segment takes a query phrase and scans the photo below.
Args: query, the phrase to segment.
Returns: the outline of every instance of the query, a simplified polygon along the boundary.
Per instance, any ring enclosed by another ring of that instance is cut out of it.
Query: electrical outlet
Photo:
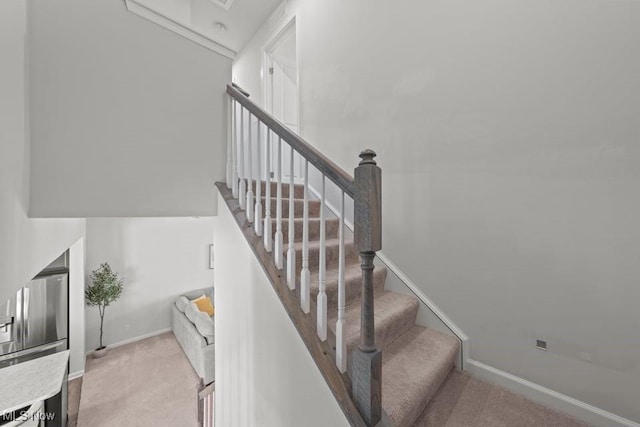
[[[536,342],[536,348],[542,350],[546,351],[547,349],[547,341],[537,339]]]

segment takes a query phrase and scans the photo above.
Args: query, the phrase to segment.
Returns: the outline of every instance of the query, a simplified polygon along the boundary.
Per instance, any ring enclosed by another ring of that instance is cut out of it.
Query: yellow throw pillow
[[[215,311],[214,312],[214,307],[211,300],[208,296],[202,295],[202,296],[194,300],[191,302],[195,303],[199,310],[206,313],[210,316],[213,316]]]

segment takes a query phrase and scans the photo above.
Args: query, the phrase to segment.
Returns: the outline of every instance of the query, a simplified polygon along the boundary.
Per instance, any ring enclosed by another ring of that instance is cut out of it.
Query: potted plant
[[[105,311],[106,307],[115,301],[119,299],[123,291],[123,279],[119,277],[118,273],[114,272],[108,263],[102,263],[99,267],[90,274],[91,283],[85,291],[85,296],[88,306],[97,306],[100,314],[100,346],[94,351],[93,356],[97,358],[103,357],[107,352],[107,348],[103,344],[103,326]]]

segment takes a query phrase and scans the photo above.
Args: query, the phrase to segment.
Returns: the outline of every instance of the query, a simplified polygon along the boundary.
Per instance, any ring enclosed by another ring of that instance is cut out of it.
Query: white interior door
[[[271,114],[288,127],[295,133],[299,133],[298,78],[295,25],[293,25],[273,42],[267,52],[267,68],[268,72],[266,90],[267,106]],[[282,168],[283,176],[287,177],[291,175],[290,166],[291,150],[283,142],[282,159]],[[302,170],[302,159],[296,155],[294,159],[294,178],[300,178]],[[275,165],[277,153],[275,143],[272,152],[272,165]]]

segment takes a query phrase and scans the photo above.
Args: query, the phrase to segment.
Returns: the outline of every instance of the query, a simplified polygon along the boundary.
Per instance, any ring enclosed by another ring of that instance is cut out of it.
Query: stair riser
[[[338,237],[339,224],[338,220],[333,219],[325,221],[325,239],[331,239]],[[320,240],[320,221],[317,219],[309,219],[309,241],[315,241]],[[300,220],[296,220],[294,227],[294,242],[301,242],[303,238],[303,222]],[[282,221],[282,229],[284,238],[283,241],[288,243],[289,233],[289,221]],[[275,236],[276,224],[276,220],[272,220],[272,228]]]
[[[320,206],[321,202],[316,200],[308,200],[309,208],[309,218],[319,218],[320,214]],[[303,218],[304,210],[304,201],[299,199],[294,199],[294,218]],[[282,199],[282,218],[289,218],[289,199]],[[277,200],[273,197],[271,201],[270,211],[272,219],[277,217]],[[266,199],[262,197],[261,201],[263,209],[263,216],[266,215]]]
[[[294,198],[298,198],[302,199],[304,196],[304,186],[297,184],[294,187]],[[290,186],[288,180],[286,183],[283,177],[282,184],[282,198],[288,198],[289,194]],[[277,193],[277,182],[273,181],[271,183],[271,193],[272,197],[276,197]],[[266,184],[263,180],[261,183],[261,195],[265,196],[266,192]],[[252,181],[252,185],[251,187],[255,195],[256,193],[256,188],[255,181]]]
[[[415,304],[411,309],[400,313],[396,319],[384,325],[376,325],[375,332],[375,337],[376,345],[380,350],[384,350],[389,343],[410,329],[415,326],[415,325],[419,304]],[[358,341],[348,342],[347,346],[350,351],[358,345]]]
[[[347,306],[354,303],[360,303],[362,291],[362,281],[361,277],[350,277],[345,279],[345,297]],[[330,313],[337,310],[338,304],[338,284],[336,279],[330,282],[326,282],[325,288],[327,297],[327,311]],[[374,271],[374,294],[383,291],[387,273],[386,268],[376,268]],[[312,299],[317,302],[318,290],[318,283],[312,283],[311,287]]]
[[[326,269],[329,270],[338,268],[339,260],[339,246],[337,245],[331,245],[326,247]],[[354,244],[350,243],[351,244],[345,244],[345,266],[354,263],[358,263],[358,256]],[[311,272],[317,272],[319,264],[319,247],[314,247],[309,249],[309,268]],[[302,268],[302,249],[296,249],[296,271],[299,272]],[[285,253],[286,255],[287,245],[285,241]]]

